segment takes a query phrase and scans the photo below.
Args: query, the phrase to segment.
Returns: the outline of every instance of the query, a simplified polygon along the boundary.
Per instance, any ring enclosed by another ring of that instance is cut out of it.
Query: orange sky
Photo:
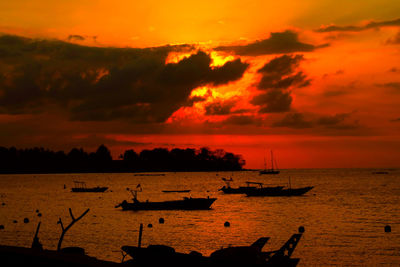
[[[263,168],[264,155],[273,148],[280,168],[341,167],[399,167],[400,151],[400,15],[400,2],[396,0],[333,1],[329,0],[283,1],[123,1],[114,2],[98,0],[76,1],[0,1],[0,124],[2,128],[0,146],[32,147],[37,146],[67,150],[77,146],[92,150],[102,143],[110,148],[115,156],[127,149],[139,150],[151,147],[202,147],[221,148],[244,156],[247,168]]]

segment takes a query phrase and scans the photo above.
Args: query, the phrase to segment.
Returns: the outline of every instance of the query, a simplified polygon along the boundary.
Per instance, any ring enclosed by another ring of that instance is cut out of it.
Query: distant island
[[[138,172],[203,171],[238,171],[243,169],[245,162],[241,155],[237,155],[220,149],[213,151],[205,147],[200,149],[188,148],[184,149],[176,148],[170,150],[165,148],[155,148],[151,150],[146,149],[138,153],[131,149],[126,151],[122,154],[116,160],[112,159],[110,151],[105,145],[100,145],[96,152],[87,153],[81,148],[73,148],[70,152],[66,153],[63,151],[52,151],[41,147],[29,148],[23,149],[0,147],[0,174],[6,174],[29,173],[85,173]]]

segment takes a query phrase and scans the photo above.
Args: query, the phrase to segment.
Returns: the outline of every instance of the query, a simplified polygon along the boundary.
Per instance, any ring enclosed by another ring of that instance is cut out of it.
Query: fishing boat
[[[293,188],[288,188],[282,187],[281,189],[273,190],[266,188],[259,188],[246,192],[247,197],[248,196],[299,196],[303,195],[312,189],[313,189],[313,186],[307,186],[309,187]]]
[[[114,207],[117,208],[121,207],[124,210],[132,210],[136,211],[143,210],[208,210],[217,198],[199,198],[185,197],[180,200],[175,200],[155,202],[145,201],[147,202],[142,202],[137,199],[137,193],[142,191],[140,187],[140,190],[130,190],[133,196],[133,202],[129,202],[125,200],[119,204]]]
[[[71,191],[74,192],[104,192],[109,188],[107,187],[98,187],[100,186],[94,187],[86,187],[86,183],[81,181],[74,181],[75,187],[71,188]]]
[[[387,171],[376,171],[372,172],[372,174],[389,174],[389,172]]]
[[[298,188],[292,188],[291,185],[291,179],[289,175],[289,179],[288,186],[282,186],[279,188],[275,189],[266,187],[258,188],[251,190],[247,192],[246,193],[247,196],[299,196],[303,195],[312,189],[313,189],[313,186],[302,187]]]
[[[191,190],[162,190],[163,193],[187,193],[191,192]]]
[[[260,170],[259,173],[260,175],[267,174],[279,174],[280,172],[277,168],[277,167],[274,170],[274,163],[276,167],[277,166],[276,162],[274,159],[272,149],[271,152],[271,168],[269,169],[267,169],[266,159],[264,157],[264,170]]]
[[[283,186],[272,186],[264,187],[263,183],[246,181],[247,186],[240,186],[237,188],[233,188],[230,186],[230,182],[234,181],[233,180],[232,178],[228,179],[224,178],[221,179],[227,184],[218,190],[221,191],[226,194],[245,194],[248,192],[262,188],[265,190],[279,190],[283,188]],[[252,185],[256,185],[257,186],[252,186]]]

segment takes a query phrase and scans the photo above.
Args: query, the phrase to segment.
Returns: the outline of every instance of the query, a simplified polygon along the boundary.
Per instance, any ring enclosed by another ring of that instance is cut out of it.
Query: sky
[[[140,150],[158,147],[220,148],[243,156],[247,168],[263,168],[265,159],[273,149],[279,168],[317,168],[400,167],[400,0],[347,0],[215,1],[127,1],[79,0],[61,1],[39,0],[0,1],[0,146],[21,148],[38,146],[65,151],[77,146],[91,152],[103,143],[112,151],[114,158],[128,149]]]

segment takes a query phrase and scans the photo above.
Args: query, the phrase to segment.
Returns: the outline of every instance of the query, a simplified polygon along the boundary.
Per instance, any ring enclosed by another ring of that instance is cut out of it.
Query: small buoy
[[[43,215],[40,213],[38,213],[37,216],[40,217]]]
[[[148,224],[148,228],[152,228],[154,226],[152,224]]]
[[[24,223],[29,223],[29,219],[28,218],[24,218]]]
[[[4,225],[0,225],[0,230],[3,230],[4,229]]]
[[[7,205],[3,202],[2,205],[3,206]]]
[[[304,233],[305,229],[303,226],[300,226],[298,229],[299,233]]]
[[[162,224],[164,223],[164,218],[159,218],[159,223]]]
[[[13,223],[17,223],[17,220],[13,220]]]
[[[40,212],[38,211],[40,210],[36,209],[36,213]]]
[[[230,227],[230,224],[227,220],[224,224],[225,227]]]
[[[391,232],[391,226],[390,225],[386,225],[384,229],[386,233],[387,231],[387,233],[390,232]]]

